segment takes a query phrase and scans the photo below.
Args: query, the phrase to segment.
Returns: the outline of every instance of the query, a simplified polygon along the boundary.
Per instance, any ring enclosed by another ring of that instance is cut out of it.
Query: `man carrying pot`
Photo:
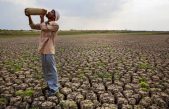
[[[44,22],[44,16],[46,15],[40,15],[41,21],[41,23],[35,24],[34,24],[30,15],[28,15],[25,13],[29,20],[29,24],[31,28],[32,29],[41,30],[41,38],[40,36],[38,51],[41,55],[42,64],[42,68],[44,76],[44,80],[45,79],[47,83],[47,87],[46,87],[42,89],[43,93],[46,93],[47,96],[52,96],[56,94],[59,90],[60,84],[58,82],[58,73],[57,71],[55,57],[54,58],[55,50],[55,37],[59,28],[58,24],[56,22],[59,18],[60,16],[58,12],[54,10],[52,10],[46,14],[48,21]]]

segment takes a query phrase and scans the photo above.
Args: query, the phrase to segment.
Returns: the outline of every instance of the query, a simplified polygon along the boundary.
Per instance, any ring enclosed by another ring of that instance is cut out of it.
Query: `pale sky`
[[[50,10],[53,9],[57,10],[60,14],[60,18],[58,22],[60,26],[60,30],[78,29],[79,30],[96,30],[94,29],[101,30],[126,30],[124,29],[131,30],[150,30],[165,31],[169,31],[169,0],[0,0],[0,25],[0,29],[30,29],[27,18],[24,14],[24,9],[28,7],[43,8]],[[34,23],[39,23],[40,19],[39,16],[33,16]]]

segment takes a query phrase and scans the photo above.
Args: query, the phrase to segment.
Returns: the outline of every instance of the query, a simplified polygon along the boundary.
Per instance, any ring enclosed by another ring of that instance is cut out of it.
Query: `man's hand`
[[[41,15],[40,14],[41,23],[45,22],[44,21],[44,18],[45,14]],[[42,13],[46,13],[46,10],[43,9],[44,12]]]
[[[27,7],[25,10],[25,15],[29,17],[31,15],[27,15],[29,14],[26,12]]]
[[[44,21],[44,16],[46,15],[40,15],[41,23],[45,22]]]

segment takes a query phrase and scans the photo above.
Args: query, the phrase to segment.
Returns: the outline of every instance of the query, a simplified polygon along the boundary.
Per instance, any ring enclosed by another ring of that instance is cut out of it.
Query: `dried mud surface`
[[[169,35],[81,35],[75,36],[60,36],[56,38],[56,54],[55,54],[57,69],[59,76],[59,82],[61,86],[60,91],[56,96],[46,97],[44,93],[42,93],[42,88],[46,86],[46,84],[43,78],[40,56],[37,52],[38,38],[33,37],[29,38],[1,38],[0,41],[0,109],[169,109]]]

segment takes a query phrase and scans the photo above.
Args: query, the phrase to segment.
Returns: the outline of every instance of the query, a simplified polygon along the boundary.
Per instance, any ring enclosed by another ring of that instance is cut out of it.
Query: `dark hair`
[[[54,16],[56,20],[56,12],[53,8],[51,11],[54,15]]]

